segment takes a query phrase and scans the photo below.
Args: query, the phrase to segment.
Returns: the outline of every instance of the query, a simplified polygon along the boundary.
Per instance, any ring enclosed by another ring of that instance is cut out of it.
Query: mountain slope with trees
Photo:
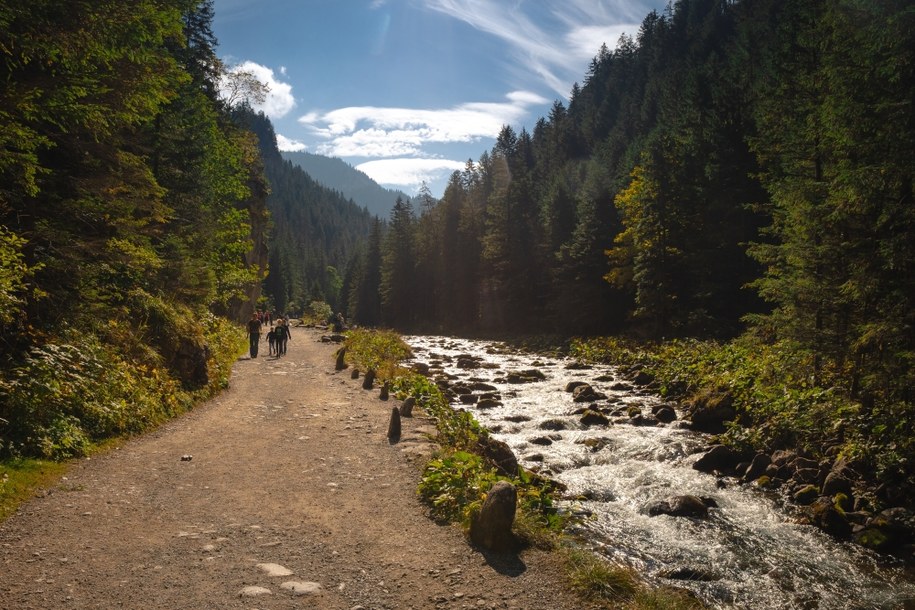
[[[257,135],[271,192],[267,199],[267,206],[271,214],[269,273],[264,283],[265,307],[271,306],[279,312],[300,313],[313,301],[324,301],[337,311],[343,301],[341,292],[345,267],[356,251],[365,243],[373,222],[371,213],[336,190],[325,187],[319,181],[278,151],[273,126],[265,115],[241,106],[235,111],[239,121]],[[392,198],[387,208],[394,204]]]
[[[216,92],[222,66],[215,54],[212,0],[173,0],[124,3],[42,0],[0,5],[1,95],[0,99],[0,455],[61,457],[83,453],[94,440],[145,428],[179,412],[225,383],[239,333],[227,321],[249,315],[266,268],[267,187],[254,135],[237,125]]]
[[[625,333],[647,341],[694,337],[727,340],[740,335],[742,359],[759,356],[768,398],[742,415],[756,427],[739,435],[748,446],[786,446],[860,460],[858,467],[898,489],[915,489],[915,440],[912,436],[915,341],[915,113],[911,112],[915,79],[915,10],[904,0],[877,2],[748,0],[676,0],[662,13],[649,13],[635,38],[622,37],[613,51],[602,47],[565,105],[559,101],[531,132],[504,127],[492,149],[452,177],[440,202],[395,211],[397,238],[385,239],[354,267],[350,295],[377,290],[377,308],[368,319],[350,302],[350,315],[409,330],[426,329],[454,333],[532,333],[546,329],[563,334]],[[753,385],[739,375],[730,382]]]
[[[353,200],[356,204],[367,208],[370,213],[381,218],[387,218],[395,201],[399,197],[407,200],[408,196],[404,192],[383,188],[363,172],[358,170],[339,158],[313,154],[306,152],[281,152],[284,159],[301,168],[314,180],[327,188],[338,192],[346,198]]]

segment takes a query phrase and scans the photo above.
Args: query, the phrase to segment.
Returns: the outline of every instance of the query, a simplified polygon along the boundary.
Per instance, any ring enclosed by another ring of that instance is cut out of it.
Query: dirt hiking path
[[[511,557],[488,556],[470,547],[457,527],[436,525],[428,518],[415,493],[431,421],[420,417],[403,420],[403,441],[392,446],[385,437],[391,409],[398,401],[381,402],[377,390],[367,391],[346,371],[334,374],[333,345],[320,343],[318,331],[295,327],[286,356],[238,360],[228,390],[192,412],[109,453],[79,462],[54,488],[46,490],[0,526],[0,610],[93,609],[392,609],[457,608],[578,609],[583,604],[562,590],[554,557],[532,549]]]

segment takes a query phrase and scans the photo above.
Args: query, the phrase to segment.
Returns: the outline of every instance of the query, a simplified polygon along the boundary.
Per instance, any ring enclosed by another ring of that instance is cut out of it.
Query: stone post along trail
[[[457,608],[578,609],[583,604],[559,586],[561,575],[553,557],[531,548],[516,556],[482,553],[471,546],[457,526],[439,526],[429,519],[415,492],[422,466],[433,449],[434,423],[419,412],[401,418],[400,440],[388,439],[390,417],[399,400],[379,401],[378,389],[365,391],[349,370],[335,372],[333,344],[321,343],[318,331],[294,327],[286,356],[238,360],[228,390],[186,415],[102,455],[79,461],[56,485],[40,493],[0,527],[0,610],[94,609],[390,609]]]

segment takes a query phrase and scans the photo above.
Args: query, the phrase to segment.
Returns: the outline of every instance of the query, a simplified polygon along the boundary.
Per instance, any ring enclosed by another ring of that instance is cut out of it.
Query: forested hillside
[[[317,182],[330,189],[338,191],[345,197],[368,209],[371,214],[383,218],[387,218],[397,197],[409,198],[404,192],[387,189],[382,187],[364,173],[338,158],[313,154],[306,152],[282,152],[283,158],[300,167]]]
[[[195,399],[225,384],[240,333],[227,320],[249,316],[266,269],[267,188],[254,134],[238,126],[216,92],[222,66],[215,54],[211,0],[139,0],[127,3],[80,0],[38,0],[0,3],[0,260],[0,456],[35,455],[55,458],[83,453],[95,439],[142,429],[188,408]]]
[[[650,340],[679,337],[740,338],[716,364],[684,361],[672,381],[682,387],[702,370],[708,381],[747,398],[741,422],[756,425],[736,434],[744,444],[794,447],[864,458],[862,470],[899,484],[915,466],[915,443],[911,435],[915,348],[915,111],[915,8],[906,0],[872,2],[753,0],[676,0],[663,14],[649,13],[635,38],[622,37],[614,50],[601,48],[566,104],[557,101],[531,132],[504,127],[494,147],[452,177],[441,201],[415,209],[407,201],[397,204],[386,236],[374,236],[352,282],[350,313],[357,319],[406,328],[448,332],[555,332],[578,335],[615,332]],[[714,375],[732,367],[746,366],[732,377]],[[359,307],[372,293],[377,304],[368,310]]]
[[[261,113],[256,114],[242,107],[234,112],[238,120],[257,135],[271,192],[266,201],[271,216],[269,274],[264,283],[264,307],[270,307],[279,312],[302,313],[312,301],[324,301],[336,310],[340,307],[343,269],[354,254],[365,242],[372,224],[372,214],[336,190],[321,185],[300,167],[291,161],[283,158],[277,148],[274,129],[268,118]],[[393,197],[386,209],[393,205]]]
[[[441,201],[417,211],[408,201],[394,209],[390,234],[379,257],[383,321],[408,328],[435,325],[448,331],[556,329],[576,333],[627,329],[649,338],[680,336],[734,336],[748,318],[759,332],[816,349],[822,360],[856,368],[893,362],[913,349],[915,209],[912,189],[915,116],[912,111],[914,12],[907,1],[873,3],[679,0],[663,14],[649,13],[634,40],[623,36],[614,52],[602,47],[566,106],[559,101],[531,132],[504,127],[494,147],[453,177]]]

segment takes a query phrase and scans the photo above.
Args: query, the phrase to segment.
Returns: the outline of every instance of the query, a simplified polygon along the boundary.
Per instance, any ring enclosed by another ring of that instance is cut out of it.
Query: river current
[[[481,423],[512,448],[523,466],[540,471],[568,487],[565,508],[591,515],[575,526],[578,534],[609,559],[632,566],[659,583],[688,588],[714,608],[861,610],[915,609],[915,578],[888,559],[850,543],[839,542],[812,527],[797,524],[778,495],[730,480],[721,481],[691,468],[709,438],[678,425],[638,426],[619,421],[607,426],[583,426],[573,411],[579,406],[565,389],[570,381],[584,381],[609,397],[599,402],[638,407],[647,415],[661,399],[629,386],[616,369],[600,365],[586,370],[567,368],[571,361],[507,349],[499,343],[430,336],[406,336],[416,359],[463,381],[486,383],[499,389],[501,406],[480,409],[474,404],[453,406],[470,410]],[[648,515],[648,504],[687,494],[715,500],[708,519]],[[537,368],[546,379],[527,383],[508,383],[509,373]],[[461,354],[476,357],[478,366],[469,369]],[[699,580],[683,580],[684,572]]]

